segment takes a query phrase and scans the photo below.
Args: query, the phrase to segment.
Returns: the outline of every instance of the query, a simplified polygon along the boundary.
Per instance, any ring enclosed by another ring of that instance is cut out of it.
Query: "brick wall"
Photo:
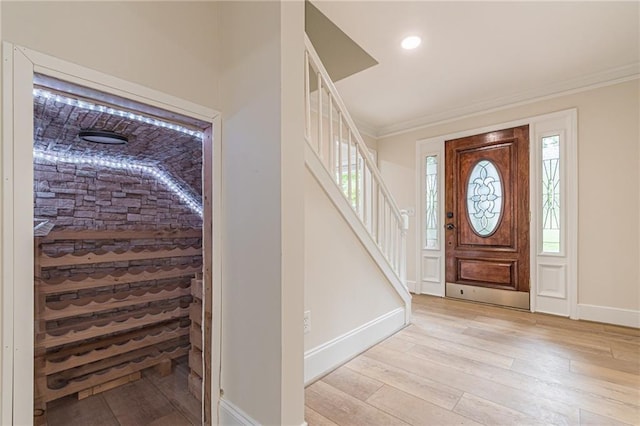
[[[34,215],[36,219],[46,219],[56,224],[54,230],[136,230],[202,228],[202,219],[190,209],[181,203],[179,198],[152,177],[137,171],[110,169],[86,165],[64,164],[53,164],[46,162],[34,162]],[[123,251],[134,249],[174,248],[180,246],[201,246],[202,240],[198,238],[157,240],[153,239],[127,240],[56,241],[42,244],[43,252],[50,256],[93,251]],[[108,274],[140,271],[150,267],[162,267],[178,265],[201,265],[201,256],[105,263],[94,265],[83,265],[48,268],[43,271],[43,278],[57,280],[95,274]],[[156,280],[52,296],[46,298],[50,302],[142,289],[149,291],[169,285],[189,285],[190,277],[169,280]],[[56,327],[81,322],[84,318],[75,318],[70,320],[50,322],[47,327]],[[97,318],[120,314],[122,309],[87,316]],[[160,307],[164,304],[159,302],[149,305]]]
[[[56,230],[67,229],[79,230],[84,229],[103,230],[189,228],[199,228],[203,225],[201,218],[187,207],[181,203],[179,198],[152,177],[135,171],[100,168],[87,165],[63,164],[53,164],[37,161],[34,165],[34,218],[54,221]]]

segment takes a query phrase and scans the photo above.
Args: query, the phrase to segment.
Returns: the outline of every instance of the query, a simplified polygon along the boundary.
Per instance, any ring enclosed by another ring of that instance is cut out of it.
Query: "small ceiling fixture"
[[[421,43],[421,38],[418,36],[408,36],[403,39],[401,43],[401,47],[406,50],[411,50],[417,48]]]
[[[125,144],[128,142],[128,138],[125,136],[112,131],[101,130],[93,129],[85,129],[87,130],[82,130],[77,134],[82,140],[95,143],[115,145]]]

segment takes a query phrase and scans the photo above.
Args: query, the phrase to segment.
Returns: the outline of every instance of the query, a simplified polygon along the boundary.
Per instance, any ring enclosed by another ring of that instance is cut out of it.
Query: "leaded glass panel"
[[[560,135],[555,135],[542,138],[542,236],[543,252],[552,253],[560,253],[560,141]]]
[[[494,163],[488,160],[481,160],[473,168],[470,174],[467,189],[467,206],[469,222],[476,233],[481,236],[489,236],[494,232],[500,221],[502,211],[503,199],[502,182],[498,171]]]
[[[438,249],[438,177],[437,173],[438,165],[438,160],[437,156],[427,156],[425,160],[426,164],[425,171],[425,248],[430,249]]]

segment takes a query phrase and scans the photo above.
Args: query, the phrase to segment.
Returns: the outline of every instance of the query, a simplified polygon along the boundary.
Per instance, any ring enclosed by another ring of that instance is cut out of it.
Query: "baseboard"
[[[250,416],[232,403],[222,398],[219,400],[219,407],[220,411],[219,418],[219,424],[223,426],[253,426],[261,424],[255,420]]]
[[[564,299],[549,297],[541,296],[537,295],[539,296],[534,296],[533,312],[536,312],[554,315],[566,317],[570,317],[570,308],[568,300]]]
[[[407,287],[409,291],[410,292],[415,294],[416,292],[416,282],[414,281],[407,280]]]
[[[223,399],[220,399],[220,409],[219,418],[220,422],[218,424],[222,426],[255,426],[260,424],[243,411],[233,404]],[[308,422],[303,421],[300,426],[308,426]]]
[[[593,321],[630,327],[636,328],[640,328],[640,311],[634,310],[607,307],[594,305],[582,304],[577,305],[578,318],[584,320]]]
[[[436,283],[432,282],[428,282],[422,281],[420,285],[420,294],[422,294],[440,297],[445,297],[445,288],[443,283],[437,282]]]
[[[306,352],[304,357],[305,373],[305,384],[311,383],[357,355],[390,336],[405,326],[405,309],[401,307],[396,309],[329,341]]]

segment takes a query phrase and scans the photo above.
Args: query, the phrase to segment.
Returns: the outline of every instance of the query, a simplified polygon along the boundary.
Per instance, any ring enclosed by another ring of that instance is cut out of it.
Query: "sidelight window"
[[[560,210],[561,206],[560,201],[560,135],[553,135],[551,136],[542,137],[542,168],[541,172],[542,180],[542,240],[543,252],[552,253],[560,253],[560,239],[561,229]]]
[[[438,159],[436,155],[426,156],[425,163],[425,238],[425,248],[430,249],[438,249]]]

